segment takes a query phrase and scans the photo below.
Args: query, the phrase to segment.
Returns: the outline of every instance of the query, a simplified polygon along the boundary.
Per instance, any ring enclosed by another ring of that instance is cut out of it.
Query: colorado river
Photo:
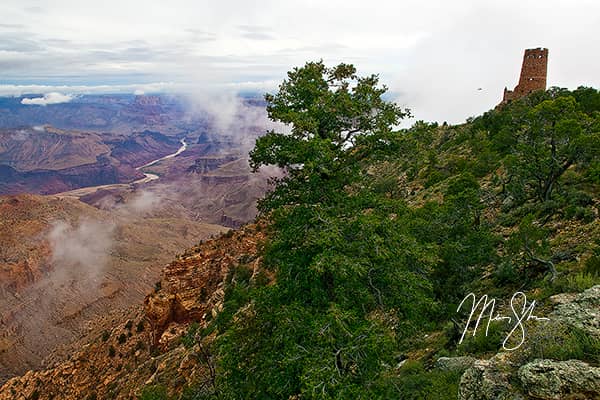
[[[181,146],[175,153],[167,155],[158,159],[152,161],[148,163],[136,168],[136,170],[140,170],[147,167],[151,166],[161,161],[175,157],[180,154],[187,149],[187,144],[185,141],[185,139],[181,139],[180,142],[182,144]]]
[[[145,177],[130,183],[120,184],[111,184],[87,187],[80,188],[65,192],[54,194],[58,196],[69,196],[78,198],[95,192],[101,189],[105,189],[124,188],[136,184],[141,184],[153,181],[159,179],[159,175],[142,172]],[[175,157],[183,152],[187,149],[187,144],[184,138],[180,140],[181,146],[176,152],[157,159],[136,168],[138,171],[156,164],[164,160]]]
[[[136,168],[136,170],[141,170],[145,168],[149,167],[158,163],[161,161],[175,157],[180,154],[187,149],[187,144],[184,139],[180,139],[181,146],[176,152],[160,158],[152,161],[148,163]],[[154,180],[159,179],[159,175],[148,173],[143,172],[145,176],[142,178],[133,182],[135,184],[146,183]]]

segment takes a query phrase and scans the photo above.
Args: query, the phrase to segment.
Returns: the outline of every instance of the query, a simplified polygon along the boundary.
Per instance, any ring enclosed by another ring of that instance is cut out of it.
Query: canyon
[[[264,225],[250,224],[240,229],[196,245],[189,248],[164,267],[163,273],[154,288],[143,301],[124,309],[102,317],[106,323],[92,327],[87,335],[79,339],[68,357],[50,359],[45,370],[29,371],[25,375],[13,378],[0,387],[0,399],[28,399],[35,395],[41,399],[59,398],[64,399],[105,398],[126,399],[138,396],[144,385],[167,384],[178,391],[198,382],[210,386],[213,357],[208,350],[209,342],[203,343],[207,348],[201,349],[199,344],[183,346],[180,339],[194,326],[198,329],[206,327],[208,323],[223,307],[224,287],[233,268],[239,268],[254,276],[261,273],[258,251],[265,238]],[[198,359],[197,353],[205,354],[206,358]]]
[[[30,370],[48,367],[64,360],[93,335],[114,327],[115,318],[127,314],[140,303],[160,279],[162,267],[182,250],[252,220],[256,214],[256,201],[270,187],[267,173],[252,174],[247,162],[247,148],[265,129],[263,103],[254,99],[236,99],[236,111],[226,125],[201,109],[186,106],[184,99],[167,96],[107,96],[83,96],[70,103],[43,107],[20,105],[18,98],[0,98],[0,352],[0,382]],[[250,120],[243,116],[249,114],[258,116]]]

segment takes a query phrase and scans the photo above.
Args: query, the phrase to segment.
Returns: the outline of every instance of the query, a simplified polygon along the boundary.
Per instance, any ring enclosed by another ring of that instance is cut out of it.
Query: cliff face
[[[224,231],[222,227],[159,214],[151,215],[138,210],[140,196],[124,200],[119,210],[113,211],[100,210],[72,198],[48,196],[22,195],[0,197],[0,382],[33,368],[39,368],[52,360],[59,360],[78,347],[77,340],[106,325],[113,328],[112,322],[101,317],[141,302],[160,275],[161,264],[169,261],[177,251],[212,235]]]
[[[153,332],[153,344],[163,346],[169,343],[171,327],[195,321],[204,324],[220,311],[224,293],[223,288],[224,281],[231,268],[243,264],[252,270],[253,274],[258,270],[260,260],[257,256],[259,244],[264,240],[264,234],[256,230],[256,226],[247,226],[238,231],[233,231],[218,240],[210,241],[188,250],[185,254],[170,264],[164,269],[162,278],[159,284],[161,289],[147,296],[144,302],[145,314]]]
[[[192,172],[202,174],[218,169],[221,165],[237,160],[239,157],[231,155],[226,155],[222,156],[210,156],[200,157],[195,160],[194,164],[188,168],[188,172]]]
[[[94,163],[100,155],[110,153],[110,148],[102,140],[100,135],[89,132],[65,131],[49,127],[39,128],[34,129],[0,130],[0,164],[7,165],[19,171],[46,170],[60,170],[80,165]]]
[[[6,291],[19,292],[40,279],[49,270],[51,253],[50,245],[44,238],[46,232],[49,228],[53,219],[57,220],[71,218],[75,219],[81,216],[90,216],[94,215],[94,209],[78,202],[53,198],[44,198],[32,195],[20,195],[22,196],[0,197],[0,288],[6,296]]]
[[[86,164],[61,170],[38,170],[23,172],[18,171],[6,166],[0,166],[0,194],[19,194],[24,193],[47,194],[53,194],[84,187],[126,182],[142,178],[144,175],[128,164],[116,164],[109,158],[105,156],[99,156],[97,161],[91,164]]]
[[[179,141],[175,139],[154,131],[147,130],[142,132],[138,132],[128,137],[117,137],[116,140],[109,142],[113,145],[111,156],[123,163],[135,166],[139,166],[158,158],[175,152],[181,145]]]
[[[0,131],[0,194],[34,193],[39,194],[53,194],[83,187],[127,182],[144,177],[135,167],[175,152],[180,146],[180,141],[157,132],[149,131],[137,132],[127,136],[61,130],[47,126],[41,131],[26,129]]]
[[[98,398],[128,399],[137,395],[145,385],[164,384],[173,392],[181,392],[185,386],[211,381],[212,357],[206,349],[206,343],[188,343],[187,347],[182,344],[182,338],[188,331],[191,323],[196,322],[201,329],[222,307],[224,282],[230,270],[237,267],[249,268],[256,274],[260,261],[256,254],[265,236],[259,226],[251,225],[191,248],[164,268],[163,275],[154,292],[147,296],[143,304],[116,315],[105,317],[103,323],[95,326],[111,326],[105,330],[97,328],[79,342],[79,350],[66,361],[57,362],[50,369],[29,372],[23,376],[11,379],[0,388],[0,400],[28,399],[35,395],[40,399],[84,399],[94,395]]]

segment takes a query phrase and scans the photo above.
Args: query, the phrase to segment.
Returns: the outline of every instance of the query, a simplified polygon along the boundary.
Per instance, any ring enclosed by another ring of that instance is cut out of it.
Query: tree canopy
[[[593,119],[580,110],[574,96],[561,96],[554,99],[545,100],[531,109],[524,117],[523,123],[515,135],[517,144],[515,147],[514,156],[507,159],[507,163],[511,177],[515,177],[521,184],[525,194],[529,194],[541,201],[546,201],[550,200],[559,180],[566,170],[578,162],[588,162],[598,154],[600,142],[600,136],[592,131],[596,128]]]
[[[305,197],[316,192],[312,188],[320,187],[322,193],[327,185],[338,190],[360,176],[358,170],[366,157],[372,158],[382,151],[389,151],[392,129],[400,119],[409,115],[409,110],[403,110],[395,104],[384,99],[387,88],[380,84],[377,76],[358,77],[354,65],[342,64],[329,69],[320,61],[309,63],[288,73],[288,78],[281,84],[277,93],[266,95],[268,117],[272,120],[286,125],[291,129],[289,133],[271,131],[257,140],[255,147],[250,154],[251,165],[255,170],[262,165],[276,165],[286,170],[287,177],[280,181],[276,189],[263,203],[263,209],[271,209],[281,205],[297,202],[313,202],[317,200]]]

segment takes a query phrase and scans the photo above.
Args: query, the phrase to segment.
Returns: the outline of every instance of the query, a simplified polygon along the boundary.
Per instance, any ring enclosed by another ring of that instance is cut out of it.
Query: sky
[[[401,105],[412,109],[415,119],[457,123],[492,108],[501,100],[503,88],[516,86],[524,48],[549,47],[548,85],[572,88],[582,85],[600,88],[600,0],[501,0],[439,0],[334,0],[276,1],[226,0],[214,1],[192,0],[1,0],[0,8],[0,95],[49,94],[53,99],[68,98],[80,93],[205,91],[208,95],[217,91],[275,91],[287,71],[308,61],[323,59],[329,66],[344,62],[354,64],[362,75],[377,73],[390,90],[390,96]]]

